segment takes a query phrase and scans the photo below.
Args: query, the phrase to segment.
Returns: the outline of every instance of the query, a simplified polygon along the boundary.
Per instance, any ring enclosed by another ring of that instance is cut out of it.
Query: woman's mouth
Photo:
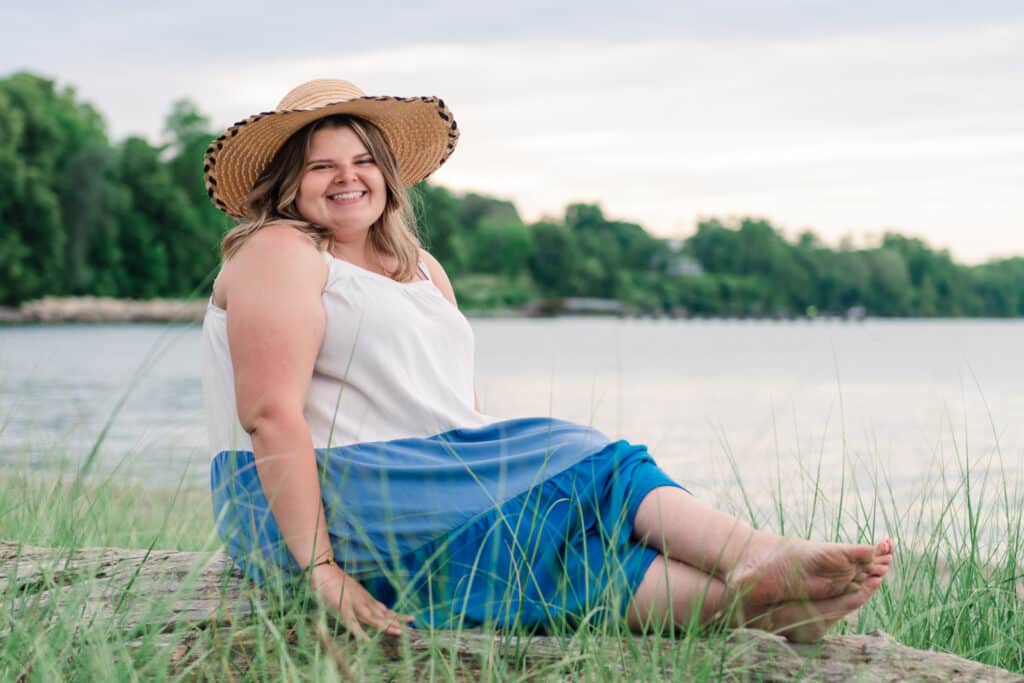
[[[367,193],[366,191],[347,191],[328,195],[328,198],[331,202],[339,204],[352,204],[361,200]]]

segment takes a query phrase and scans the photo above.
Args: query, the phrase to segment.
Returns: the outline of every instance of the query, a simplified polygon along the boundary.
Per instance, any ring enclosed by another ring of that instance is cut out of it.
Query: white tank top
[[[497,420],[474,410],[474,338],[469,322],[429,279],[402,283],[325,254],[329,272],[322,298],[326,319],[324,339],[318,354],[304,411],[315,449],[409,437],[426,437],[453,429],[482,427]],[[210,301],[203,322],[203,393],[212,455],[228,450],[252,450],[251,440],[238,422],[232,368],[227,335],[227,312]]]

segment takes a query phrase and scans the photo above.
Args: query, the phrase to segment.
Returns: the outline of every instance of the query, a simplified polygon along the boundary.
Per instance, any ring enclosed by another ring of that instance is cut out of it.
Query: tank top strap
[[[418,269],[424,280],[432,282],[432,279],[424,261],[421,259],[418,264]]]

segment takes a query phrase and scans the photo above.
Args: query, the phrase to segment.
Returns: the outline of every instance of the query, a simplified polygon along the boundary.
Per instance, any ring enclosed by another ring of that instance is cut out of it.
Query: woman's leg
[[[700,624],[708,624],[713,620],[722,603],[725,585],[722,581],[696,569],[691,566],[662,555],[655,558],[634,594],[627,613],[627,623],[632,630],[639,632],[655,632],[676,627],[686,627],[696,615]]]
[[[650,566],[635,593],[627,611],[627,622],[632,630],[640,632],[657,632],[668,627],[687,628],[695,619],[701,624],[707,624],[717,619],[728,618],[731,626],[746,626],[778,633],[798,642],[812,642],[821,638],[831,626],[844,616],[862,606],[881,585],[882,576],[874,576],[856,584],[845,594],[821,600],[790,600],[775,604],[756,603],[741,596],[733,597],[723,581],[700,571],[689,565],[665,556],[658,556]]]
[[[888,540],[876,546],[811,542],[800,539],[790,539],[754,529],[736,518],[714,509],[688,493],[673,487],[654,488],[642,501],[635,518],[633,534],[637,541],[660,550],[671,558],[718,578],[727,584],[731,594],[742,593],[745,602],[756,606],[803,599],[820,600],[855,592],[869,577],[881,577],[887,572],[892,560],[892,546]]]

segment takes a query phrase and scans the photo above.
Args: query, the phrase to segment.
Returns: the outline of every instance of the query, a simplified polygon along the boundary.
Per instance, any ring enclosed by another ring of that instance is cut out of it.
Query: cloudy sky
[[[464,131],[457,153],[434,179],[451,189],[484,192],[514,200],[527,220],[558,213],[571,201],[598,201],[609,215],[638,222],[659,235],[688,236],[701,216],[760,215],[793,234],[810,227],[833,245],[846,235],[863,244],[887,229],[920,236],[969,263],[1024,252],[1024,1],[938,3],[931,1],[720,0],[716,2],[591,1],[490,3],[437,0],[431,3],[259,2],[244,3],[52,0],[0,11],[5,36],[0,48],[0,75],[25,68],[73,86],[105,114],[113,139],[139,133],[157,141],[171,101],[189,96],[219,127],[273,106],[291,86],[314,77],[346,77],[371,94],[443,96]]]

